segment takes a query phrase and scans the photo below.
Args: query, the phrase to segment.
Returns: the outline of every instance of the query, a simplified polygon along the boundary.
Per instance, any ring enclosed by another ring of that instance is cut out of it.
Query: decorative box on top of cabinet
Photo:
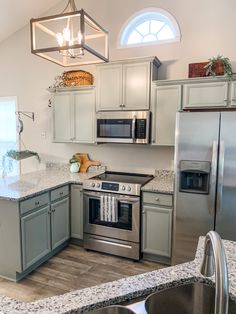
[[[95,86],[83,86],[81,87],[64,88],[50,89],[48,90],[52,93],[53,125],[53,141],[58,142],[67,143],[65,142],[74,143],[94,143],[95,139]]]
[[[98,111],[113,110],[148,110],[150,106],[151,80],[158,80],[158,68],[161,64],[159,60],[155,57],[151,57],[149,58],[139,58],[123,60],[122,61],[110,62],[109,64],[97,66],[97,91],[96,110]]]

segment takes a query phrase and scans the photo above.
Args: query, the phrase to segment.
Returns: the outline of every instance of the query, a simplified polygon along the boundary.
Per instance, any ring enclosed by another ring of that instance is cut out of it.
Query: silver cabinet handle
[[[224,169],[224,162],[225,148],[224,141],[220,141],[219,161],[218,179],[218,187],[217,204],[217,213],[221,213],[223,209],[222,206],[223,185]]]
[[[132,123],[132,137],[134,143],[135,141],[135,128],[136,120],[136,116],[133,116]]]
[[[158,198],[156,198],[155,201],[159,202],[161,200]]]
[[[217,161],[218,147],[218,143],[217,141],[213,141],[212,148],[212,156],[211,167],[211,171],[210,190],[210,197],[209,212],[212,216],[214,214],[215,208],[215,202],[216,188],[216,184],[217,166]]]

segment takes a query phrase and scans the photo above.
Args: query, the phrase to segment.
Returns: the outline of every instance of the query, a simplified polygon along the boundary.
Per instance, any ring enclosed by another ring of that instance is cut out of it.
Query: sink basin
[[[111,306],[104,308],[91,312],[91,314],[135,314],[135,312],[131,311],[133,310],[127,308],[123,306],[115,305],[116,306]]]
[[[201,283],[194,283],[192,284],[186,284],[176,287],[166,289],[162,291],[151,294],[145,301],[145,307],[148,314],[214,314],[215,288],[205,284]],[[229,303],[229,310],[228,314],[236,314],[236,303],[230,300]]]

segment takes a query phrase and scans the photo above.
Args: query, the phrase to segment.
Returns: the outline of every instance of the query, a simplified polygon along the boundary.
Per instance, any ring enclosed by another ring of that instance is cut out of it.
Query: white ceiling
[[[0,43],[15,32],[23,27],[28,24],[31,18],[36,18],[40,16],[53,6],[60,2],[60,0],[0,0]]]

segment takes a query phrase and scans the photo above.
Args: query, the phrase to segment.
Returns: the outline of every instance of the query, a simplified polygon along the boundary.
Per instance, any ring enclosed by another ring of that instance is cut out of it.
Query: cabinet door
[[[181,105],[181,85],[174,85],[172,86],[160,86],[154,87],[153,94],[154,92],[153,98],[153,102],[152,106],[153,116],[152,131],[153,137],[152,141],[153,145],[165,145],[174,146],[175,142],[175,132],[176,112],[180,109]]]
[[[21,218],[21,227],[22,245],[23,271],[29,267],[46,255],[51,250],[50,245],[50,207],[46,205],[45,207]]]
[[[234,81],[230,83],[232,84],[230,85],[231,89],[230,105],[230,106],[235,107],[236,105],[236,82]]]
[[[141,110],[149,109],[150,93],[150,62],[144,62],[140,63],[123,64],[123,100],[124,110]]]
[[[52,249],[54,249],[64,242],[68,239],[69,239],[69,198],[66,198],[51,204],[51,222],[52,242]]]
[[[75,141],[81,143],[94,143],[95,133],[94,135],[95,115],[95,90],[93,89],[91,90],[85,90],[77,92],[74,93],[75,115]]]
[[[53,138],[54,142],[71,142],[74,138],[75,134],[74,133],[74,110],[73,99],[71,93],[65,92],[57,93],[54,95],[53,108]]]
[[[183,109],[194,108],[203,108],[222,107],[226,107],[228,104],[228,82],[216,82],[214,83],[206,83],[192,84],[188,84],[184,85],[183,90]]]
[[[99,66],[97,69],[98,73],[97,74],[97,87],[98,85],[97,94],[97,111],[104,110],[120,110],[122,107],[122,65],[106,65],[104,66]]]
[[[83,190],[82,186],[78,185],[72,185],[71,188],[71,237],[79,239],[83,239]]]
[[[143,205],[142,218],[142,252],[147,253],[153,254],[166,257],[171,257],[171,245],[172,223],[172,208],[164,208],[156,206],[147,205]]]

